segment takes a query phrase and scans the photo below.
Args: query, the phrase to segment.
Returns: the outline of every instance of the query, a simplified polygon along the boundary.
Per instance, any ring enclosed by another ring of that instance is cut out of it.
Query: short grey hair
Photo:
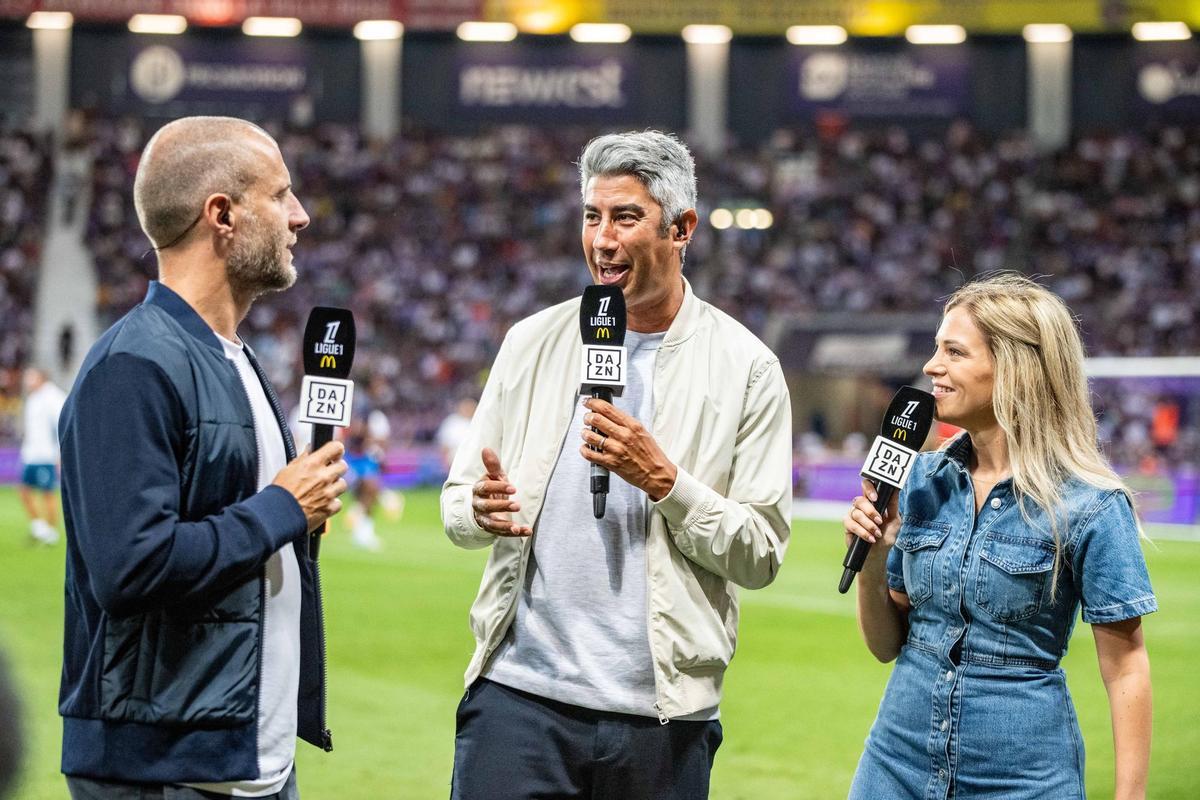
[[[178,119],[162,127],[149,141],[144,149],[134,180],[134,204],[141,227],[155,247],[161,247],[181,236],[201,212],[206,199],[214,193],[228,193],[236,202],[256,182],[263,170],[262,154],[253,144],[258,133],[273,144],[273,139],[260,127],[244,120],[228,117],[197,116]]]
[[[688,148],[674,135],[651,130],[650,131],[609,134],[592,139],[585,148],[579,163],[581,195],[585,195],[588,183],[593,177],[633,176],[643,184],[650,195],[662,208],[661,228],[663,233],[687,210],[695,208],[697,195],[694,160]]]

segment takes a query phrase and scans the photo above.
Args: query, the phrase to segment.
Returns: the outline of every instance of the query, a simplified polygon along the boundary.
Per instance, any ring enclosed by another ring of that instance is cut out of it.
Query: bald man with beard
[[[147,144],[135,177],[134,198],[139,220],[158,257],[159,280],[151,283],[145,300],[108,330],[89,351],[61,415],[63,507],[67,533],[65,633],[60,709],[64,722],[62,766],[72,798],[298,798],[294,761],[296,736],[329,751],[333,744],[325,722],[324,638],[317,564],[307,556],[307,535],[340,509],[346,467],[340,442],[297,456],[279,400],[250,348],[236,330],[259,295],[288,288],[297,280],[290,249],[309,220],[294,193],[279,147],[263,129],[237,118],[191,117],[165,125]]]

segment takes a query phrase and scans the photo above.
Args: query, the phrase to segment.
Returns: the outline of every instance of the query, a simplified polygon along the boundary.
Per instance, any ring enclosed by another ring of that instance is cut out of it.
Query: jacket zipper
[[[258,639],[257,670],[258,674],[256,700],[256,762],[258,766],[258,777],[262,778],[261,755],[261,746],[258,740],[261,733],[259,726],[262,715],[262,686],[265,640],[267,617],[267,589],[266,570],[265,565],[260,573],[260,596],[261,622]]]
[[[645,560],[646,600],[649,649],[651,657],[652,676],[655,686],[655,701],[653,707],[657,714],[660,725],[667,725],[671,720],[662,709],[658,687],[659,683],[657,666],[654,653],[652,619],[651,596],[649,546],[649,537],[647,536]],[[653,512],[648,496],[646,500],[647,526],[647,535],[649,531],[651,516]]]
[[[655,702],[653,706],[661,725],[667,725],[671,720],[662,709],[659,687],[658,669],[655,661],[653,632],[650,557],[649,549],[650,545],[649,530],[652,524],[653,511],[648,495],[645,500],[646,506],[647,534],[645,549],[645,569],[647,629],[653,679],[655,684]],[[661,369],[662,344],[655,354],[655,364],[654,375],[651,385],[651,397],[654,398],[654,387],[658,380]],[[655,423],[658,418],[658,408],[651,408],[651,428],[656,441],[658,437]]]
[[[259,571],[261,622],[258,632],[257,663],[256,667],[257,673],[256,712],[255,722],[256,730],[256,760],[259,778],[262,773],[260,743],[258,739],[261,732],[259,725],[262,718],[262,686],[265,638],[267,619],[267,588],[266,569],[265,565]],[[249,391],[241,372],[234,363],[230,362],[241,385],[251,412],[251,417],[255,424],[254,434],[255,444],[255,467],[254,471],[256,486],[263,459],[262,444],[257,430],[258,422],[254,416],[253,404],[249,395]]]
[[[316,593],[319,641],[320,645],[320,665],[321,675],[319,717],[320,739],[320,746],[326,753],[333,750],[332,734],[327,725],[327,698],[326,694],[327,676],[327,665],[326,640],[324,627],[322,594],[320,568],[317,562],[313,562]]]
[[[320,571],[318,563],[314,561],[312,565],[315,583],[318,636],[320,647],[320,656],[319,661],[321,674],[319,711],[318,718],[320,733],[320,747],[327,752],[332,750],[332,734],[327,725],[327,654],[323,612],[323,598]],[[265,375],[248,345],[246,351],[249,360],[259,378],[281,431],[285,444],[285,451],[289,461],[295,458],[296,452],[281,404],[273,387]]]

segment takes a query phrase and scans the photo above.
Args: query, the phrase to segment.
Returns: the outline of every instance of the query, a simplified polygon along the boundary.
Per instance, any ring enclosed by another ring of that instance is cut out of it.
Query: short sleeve
[[[887,556],[887,564],[886,566],[888,587],[893,590],[906,593],[906,589],[903,578],[902,566],[903,552],[899,547],[893,546]]]
[[[1158,607],[1151,585],[1132,506],[1123,491],[1115,490],[1107,496],[1096,511],[1072,537],[1070,555],[1073,579],[1082,601],[1082,619],[1089,624],[1112,623],[1145,615],[1156,611]]]
[[[886,570],[888,587],[893,590],[907,594],[903,576],[903,551],[898,547],[893,545],[887,556]],[[909,492],[907,486],[901,490],[898,500],[897,511],[902,521],[908,513]],[[911,470],[915,473],[922,468],[921,462],[923,454],[919,454]]]

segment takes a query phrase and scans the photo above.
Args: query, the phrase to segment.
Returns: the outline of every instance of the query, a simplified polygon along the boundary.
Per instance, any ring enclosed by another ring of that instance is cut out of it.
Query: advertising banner
[[[135,49],[130,58],[127,95],[130,101],[155,105],[173,101],[188,102],[212,100],[225,95],[237,95],[265,106],[286,108],[293,98],[304,93],[309,87],[309,75],[301,52],[287,43],[271,43],[270,47],[257,42],[254,47],[224,46],[218,51],[190,42],[172,42],[168,44],[157,43]]]
[[[970,93],[969,52],[964,46],[908,46],[885,49],[859,47],[817,48],[795,48],[792,57],[790,98],[793,109],[799,117],[810,118],[821,112],[838,112],[853,118],[950,118],[968,113]]]
[[[1134,111],[1133,118],[1155,123],[1168,122],[1200,122],[1200,49],[1193,40],[1178,42],[1140,43],[1135,45],[1135,56],[1131,65],[1136,72],[1134,84],[1134,95],[1130,104]]]
[[[1191,18],[1196,12],[1175,0],[1141,0],[1137,3],[1099,2],[1095,0],[1060,0],[1051,4],[1041,0],[842,0],[693,0],[687,3],[651,3],[644,0],[595,0],[595,20],[624,22],[639,32],[673,33],[694,22],[725,24],[740,34],[780,34],[790,25],[837,24],[846,27],[852,35],[879,36],[902,35],[907,24],[960,24],[973,33],[1020,33],[1024,24],[1042,22],[1067,24],[1079,32],[1128,31],[1130,23],[1143,19],[1168,19]],[[590,10],[594,6],[579,3]]]
[[[0,123],[7,122],[14,125],[24,124],[34,111],[34,72],[32,32],[27,29],[0,30],[0,74],[6,77],[0,84]]]
[[[610,123],[632,120],[635,115],[629,90],[637,80],[629,49],[620,47],[522,47],[460,48],[456,65],[455,110],[466,118],[482,121],[509,121],[525,123]]]
[[[201,31],[174,37],[142,36],[120,31],[78,31],[74,37],[71,88],[74,107],[104,107],[106,112],[159,118],[198,114],[224,114],[255,119],[287,120],[302,126],[317,120],[355,120],[359,110],[359,60],[355,41],[248,38],[236,33]]]

